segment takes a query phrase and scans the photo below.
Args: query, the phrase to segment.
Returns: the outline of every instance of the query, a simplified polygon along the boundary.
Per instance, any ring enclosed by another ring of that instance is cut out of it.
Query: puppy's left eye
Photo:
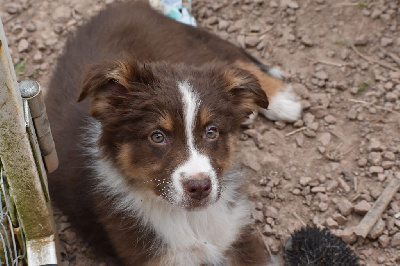
[[[205,138],[210,140],[214,140],[218,138],[219,134],[217,127],[213,125],[210,125],[205,128]]]

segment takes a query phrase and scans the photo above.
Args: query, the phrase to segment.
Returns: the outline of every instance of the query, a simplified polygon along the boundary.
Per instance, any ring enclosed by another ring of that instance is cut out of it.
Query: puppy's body
[[[234,139],[241,123],[256,107],[266,111],[268,101],[264,91],[278,94],[283,85],[279,80],[265,74],[240,50],[208,33],[173,21],[157,13],[143,3],[116,5],[102,12],[78,30],[75,36],[69,40],[56,68],[46,100],[50,121],[60,161],[60,168],[49,177],[49,184],[52,198],[77,227],[82,235],[100,250],[115,252],[125,265],[266,265],[268,257],[259,238],[253,233],[249,224],[249,209],[245,195],[242,191],[240,170],[231,167]]]

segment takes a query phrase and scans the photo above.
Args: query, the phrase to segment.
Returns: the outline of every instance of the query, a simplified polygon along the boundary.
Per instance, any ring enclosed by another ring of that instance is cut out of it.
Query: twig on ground
[[[351,200],[351,202],[353,202],[357,200],[361,195],[362,194],[356,194],[356,196],[354,196]]]
[[[259,227],[257,225],[256,228],[260,237],[262,240],[264,245],[268,252],[271,257],[272,257],[272,254],[268,244],[265,240]]]
[[[356,7],[363,6],[368,4],[372,5],[376,5],[376,3],[372,2],[368,3],[361,1],[354,3],[341,3],[334,6],[335,7]]]
[[[400,66],[400,58],[396,55],[393,53],[386,53],[386,55],[388,55],[390,57]]]
[[[376,201],[372,207],[357,226],[355,227],[354,231],[356,235],[361,236],[365,238],[381,216],[384,211],[400,187],[400,180],[393,178],[389,183]]]
[[[370,62],[378,64],[386,68],[390,69],[394,71],[397,71],[397,69],[384,62],[383,62],[376,60],[375,60],[364,55],[356,49],[356,48],[353,43],[351,46],[351,47],[354,52],[358,55],[365,60],[369,61]]]
[[[13,14],[15,15],[10,15],[10,16],[4,19],[3,24],[4,25],[5,25],[12,20],[18,17],[21,13],[20,11],[19,13]]]
[[[357,176],[354,176],[354,180],[353,178],[354,182],[354,189],[357,193],[358,189],[358,185],[357,182],[358,184]]]
[[[376,108],[390,112],[394,113],[395,114],[400,115],[400,112],[395,111],[391,109],[380,106],[377,105],[373,103],[360,100],[352,99],[348,99],[348,101],[356,103],[360,103],[366,105],[371,105],[375,107]]]
[[[341,63],[333,62],[325,60],[317,60],[309,59],[313,65],[316,64],[320,63],[321,64],[329,65],[331,66],[342,67],[347,65],[347,63]]]
[[[300,128],[290,132],[285,135],[287,137],[302,131],[308,128],[306,127],[302,127]]]
[[[295,211],[293,214],[300,222],[301,222],[303,226],[306,226],[306,224],[299,216]]]

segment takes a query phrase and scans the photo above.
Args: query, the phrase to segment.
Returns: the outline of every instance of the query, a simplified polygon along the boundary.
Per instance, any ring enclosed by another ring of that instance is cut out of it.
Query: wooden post
[[[35,157],[41,160],[41,156],[37,156],[33,152],[27,132],[24,105],[22,101],[8,47],[2,23],[0,18],[0,158],[4,169],[7,182],[9,184],[10,194],[14,203],[21,222],[22,228],[27,240],[27,252],[29,265],[36,265],[57,264],[57,258],[55,248],[55,243],[54,226],[50,203],[43,190],[37,164]]]

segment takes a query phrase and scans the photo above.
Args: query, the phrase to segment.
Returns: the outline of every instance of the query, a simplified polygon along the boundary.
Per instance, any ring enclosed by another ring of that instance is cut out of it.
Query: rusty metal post
[[[5,176],[10,188],[10,193],[15,205],[25,235],[27,240],[27,246],[28,264],[34,265],[57,264],[57,254],[55,249],[56,243],[54,232],[54,226],[50,203],[46,194],[43,189],[41,178],[38,171],[37,158],[41,161],[41,156],[38,156],[33,153],[26,127],[24,113],[24,106],[18,86],[16,78],[8,48],[2,23],[0,18],[0,156],[1,162],[5,171]]]

